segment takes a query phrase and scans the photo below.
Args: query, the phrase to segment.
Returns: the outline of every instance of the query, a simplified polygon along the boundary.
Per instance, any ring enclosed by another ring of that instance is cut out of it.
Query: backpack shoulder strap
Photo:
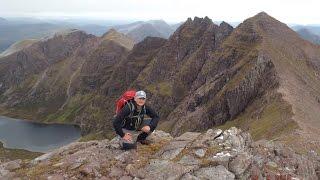
[[[131,118],[133,115],[135,108],[134,104],[133,104],[132,100],[128,100],[130,101],[127,101],[128,107],[129,105],[130,113],[129,117]]]
[[[126,123],[126,119],[128,118],[131,119],[133,115],[135,108],[135,107],[131,100],[129,100],[125,102],[125,107],[127,105],[130,110],[130,112],[129,116],[125,117],[123,121],[122,127],[124,127],[125,123]]]
[[[143,115],[147,114],[146,113],[146,105],[144,105],[143,108]]]

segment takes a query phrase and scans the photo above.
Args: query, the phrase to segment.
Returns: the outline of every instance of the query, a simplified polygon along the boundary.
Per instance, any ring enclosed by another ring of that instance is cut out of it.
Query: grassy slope
[[[0,57],[2,56],[6,56],[18,51],[22,50],[23,49],[28,47],[39,40],[35,39],[24,39],[26,40],[19,41],[13,44],[7,49],[1,53],[0,52]]]
[[[35,152],[31,152],[26,150],[16,149],[12,149],[4,148],[2,143],[0,141],[0,162],[3,161],[19,159],[25,160],[26,159],[34,159],[34,158],[39,156],[43,154],[41,153]]]
[[[285,134],[298,127],[296,123],[291,119],[292,115],[291,105],[289,104],[282,99],[280,94],[267,94],[262,97],[256,100],[243,112],[239,116],[233,120],[228,122],[222,125],[217,128],[227,129],[233,126],[239,127],[244,130],[248,130],[251,134],[254,140],[257,140],[265,138],[268,139],[273,139],[278,137],[283,134]]]

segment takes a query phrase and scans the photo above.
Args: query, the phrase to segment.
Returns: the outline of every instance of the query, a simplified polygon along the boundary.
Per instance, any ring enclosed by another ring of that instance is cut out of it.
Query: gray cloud
[[[25,16],[48,17],[62,17],[60,16],[75,17],[104,18],[113,19],[139,19],[143,20],[152,19],[163,19],[169,21],[177,21],[184,20],[188,17],[199,16],[199,17],[208,16],[214,20],[237,21],[241,21],[246,18],[252,16],[261,11],[265,11],[276,18],[287,23],[300,23],[304,24],[311,23],[319,23],[320,15],[317,11],[317,7],[320,7],[320,3],[316,0],[293,1],[285,0],[266,0],[262,1],[256,0],[224,0],[220,1],[208,0],[124,0],[56,0],[52,1],[46,0],[0,0],[0,16]]]

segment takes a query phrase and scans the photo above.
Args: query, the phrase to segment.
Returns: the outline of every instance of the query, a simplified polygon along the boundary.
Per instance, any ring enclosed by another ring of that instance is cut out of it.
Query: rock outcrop
[[[257,142],[252,141],[250,134],[233,127],[224,131],[217,129],[210,129],[203,133],[191,132],[187,132],[178,137],[173,138],[171,135],[162,131],[156,131],[149,137],[154,143],[148,146],[138,144],[137,150],[124,151],[119,149],[118,137],[108,140],[81,142],[77,142],[53,151],[28,162],[23,162],[19,160],[4,163],[0,165],[0,176],[3,178],[10,178],[19,177],[22,179],[84,179],[183,179],[187,180],[196,179],[318,179],[320,176],[320,157],[314,152],[310,152],[309,156],[296,154],[293,150],[275,142],[262,140]]]

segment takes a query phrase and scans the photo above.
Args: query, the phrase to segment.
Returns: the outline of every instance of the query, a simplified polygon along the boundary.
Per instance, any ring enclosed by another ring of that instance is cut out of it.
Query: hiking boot
[[[136,141],[139,142],[143,145],[148,145],[152,144],[152,141],[146,139],[144,140],[140,140]]]
[[[135,143],[127,143],[123,142],[122,144],[122,148],[120,149],[125,150],[136,149],[137,148],[137,144]]]

